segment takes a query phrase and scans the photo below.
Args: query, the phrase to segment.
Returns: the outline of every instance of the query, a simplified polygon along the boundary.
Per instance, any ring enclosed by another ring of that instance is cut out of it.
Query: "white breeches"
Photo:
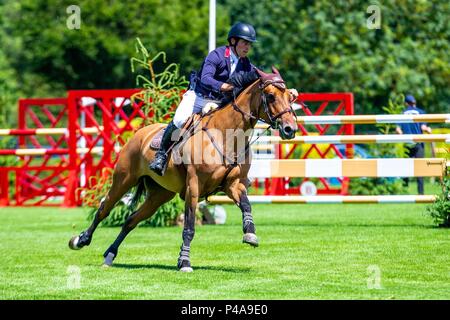
[[[206,104],[210,103],[210,102],[218,104],[221,102],[209,99],[205,99],[196,95],[196,93],[192,90],[187,90],[184,94],[181,102],[176,110],[173,120],[174,125],[178,128],[182,128],[188,118],[194,113],[201,113]]]

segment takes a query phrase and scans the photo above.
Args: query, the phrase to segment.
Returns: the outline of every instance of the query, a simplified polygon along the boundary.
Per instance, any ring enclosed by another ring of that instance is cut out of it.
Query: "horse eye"
[[[275,97],[272,93],[268,93],[270,94],[267,94],[267,99],[269,103],[273,103],[275,101]]]

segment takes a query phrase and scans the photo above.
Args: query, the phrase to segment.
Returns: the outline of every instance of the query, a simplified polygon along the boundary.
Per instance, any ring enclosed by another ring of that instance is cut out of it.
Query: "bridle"
[[[267,101],[267,96],[264,92],[264,90],[267,86],[272,85],[283,91],[286,90],[286,86],[284,80],[280,79],[281,80],[267,80],[264,82],[260,84],[260,89],[262,94],[262,98],[264,110],[269,119],[269,123],[262,119],[260,119],[270,125],[273,129],[276,129],[277,127],[278,122],[277,121],[280,117],[286,113],[292,113],[295,118],[296,118],[296,114],[293,109],[291,104],[289,104],[289,107],[280,112],[274,116],[271,115],[269,108],[269,104]]]
[[[239,112],[245,117],[255,120],[255,123],[251,126],[253,127],[259,119],[269,125],[265,130],[269,130],[270,128],[277,129],[278,122],[277,121],[282,115],[289,112],[293,114],[295,118],[297,118],[291,104],[285,109],[274,116],[272,116],[269,109],[269,105],[266,94],[265,95],[264,90],[267,86],[272,85],[283,91],[287,89],[284,81],[280,78],[276,77],[275,79],[270,79],[263,82],[258,86],[261,91],[261,96],[265,114],[268,116],[269,122],[259,117],[260,107],[257,108],[258,116],[253,115],[252,112],[247,112],[243,110],[237,105],[235,93],[233,91],[233,99],[232,106],[235,110]],[[221,149],[217,143],[214,138],[209,132],[207,127],[202,127],[201,130],[205,132],[208,136],[216,150],[222,155],[224,163],[227,161],[232,165],[228,170],[238,164],[237,160],[238,156],[237,154],[234,155],[234,159],[230,159]],[[241,155],[246,155],[249,150],[251,145],[257,141],[261,135],[252,141],[248,141],[245,146],[244,151]],[[230,172],[226,171],[228,172],[225,176]]]
[[[277,120],[286,113],[292,113],[296,119],[296,115],[291,104],[287,108],[272,117],[269,107],[269,104],[267,100],[267,96],[264,92],[264,90],[267,86],[272,85],[283,91],[287,89],[284,81],[280,78],[276,78],[273,80],[267,80],[263,82],[258,86],[261,91],[261,97],[264,113],[268,116],[269,122],[257,116],[254,116],[251,112],[249,113],[244,111],[237,105],[236,100],[234,93],[233,94],[233,101],[232,105],[234,109],[238,111],[244,115],[256,121],[260,120],[269,125],[271,128],[276,129],[278,128],[278,124]],[[259,113],[259,107],[258,109],[258,115]]]

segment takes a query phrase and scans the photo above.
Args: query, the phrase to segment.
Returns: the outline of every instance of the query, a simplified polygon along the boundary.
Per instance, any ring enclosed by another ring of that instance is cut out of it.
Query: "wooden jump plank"
[[[446,159],[441,158],[403,159],[391,158],[393,159],[299,159],[263,160],[254,159],[252,163],[249,174],[249,178],[269,178],[292,177],[415,177],[419,176],[430,177],[440,177],[444,174],[446,163]]]

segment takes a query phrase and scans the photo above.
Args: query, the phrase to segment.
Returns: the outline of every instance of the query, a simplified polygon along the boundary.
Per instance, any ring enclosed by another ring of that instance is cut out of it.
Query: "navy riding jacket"
[[[219,100],[224,96],[220,89],[223,83],[227,81],[230,77],[231,64],[230,60],[231,50],[230,46],[222,46],[210,52],[204,61],[201,68],[198,73],[198,79],[195,86],[195,92],[199,95],[205,98],[215,100]],[[248,72],[253,71],[254,67],[246,56],[245,58],[240,58],[235,70],[233,74],[240,72]]]

